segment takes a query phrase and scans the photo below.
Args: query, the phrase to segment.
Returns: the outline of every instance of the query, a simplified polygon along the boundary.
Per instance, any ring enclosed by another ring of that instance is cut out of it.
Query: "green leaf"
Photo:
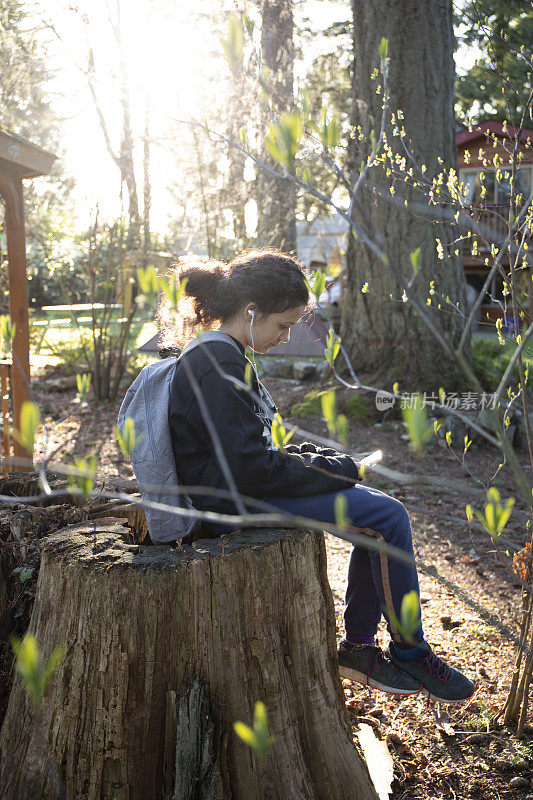
[[[82,374],[77,374],[76,377],[77,388],[78,390],[76,399],[79,403],[83,403],[87,395],[90,388],[91,378],[90,373],[86,373]]]
[[[307,287],[311,294],[313,294],[316,300],[317,304],[320,302],[320,298],[323,293],[325,289],[326,277],[325,272],[319,269],[315,271],[312,275],[313,281],[312,285],[306,281],[305,282]]]
[[[142,293],[137,295],[136,300],[137,304],[140,305],[145,306],[153,304],[154,300],[160,289],[160,279],[154,265],[150,266],[147,266],[146,269],[140,268],[137,271],[138,283]]]
[[[136,438],[135,426],[133,418],[127,417],[124,423],[122,433],[116,425],[114,427],[114,432],[123,455],[127,458],[131,458],[134,448],[140,441],[142,437]]]
[[[410,253],[410,258],[413,269],[416,275],[421,267],[421,248],[417,247],[415,250]]]
[[[30,401],[25,401],[22,406],[20,418],[20,431],[14,430],[13,435],[23,446],[29,458],[33,457],[35,438],[40,427],[41,420],[40,411],[37,405]]]
[[[253,20],[244,12],[241,16],[243,25],[246,32],[250,38],[253,34],[255,24]]]
[[[141,268],[137,269],[138,282],[142,292],[147,295],[156,294],[159,290],[159,277],[154,266],[147,266],[145,269]]]
[[[309,92],[307,89],[303,89],[300,93],[300,98],[299,103],[303,118],[307,120],[312,112],[311,104],[309,96]]]
[[[407,406],[402,410],[402,414],[407,427],[407,431],[413,448],[417,455],[421,455],[428,439],[432,436],[433,428],[428,424],[427,413],[420,394],[414,394],[412,406]]]
[[[255,706],[254,717],[254,729],[258,732],[264,733],[268,727],[268,722],[266,708],[262,701],[258,701]]]
[[[258,750],[258,745],[257,738],[253,730],[249,726],[237,720],[234,724],[234,729],[238,736],[247,744],[253,749]]]
[[[328,332],[326,347],[324,351],[324,354],[328,363],[330,367],[334,368],[334,363],[336,359],[340,349],[340,338],[331,327]]]
[[[285,112],[277,121],[270,125],[269,136],[264,139],[264,146],[267,151],[274,160],[283,165],[290,171],[292,171],[299,145],[303,132],[303,122],[299,112]]]
[[[241,126],[239,129],[239,137],[241,141],[245,148],[249,149],[247,133],[246,128],[245,126]]]
[[[21,583],[23,584],[29,580],[30,580],[33,575],[34,571],[34,567],[19,567],[12,570],[12,574],[19,574],[19,578]]]
[[[392,608],[386,607],[387,614],[400,633],[404,641],[412,645],[416,644],[414,634],[418,629],[421,623],[420,608],[419,598],[417,592],[413,590],[403,596],[400,611],[400,618],[397,617]]]
[[[168,281],[163,278],[158,278],[159,286],[164,293],[172,310],[177,310],[179,305],[180,300],[188,280],[187,277],[180,281],[176,274],[172,274]]]
[[[307,186],[311,186],[312,182],[312,178],[310,170],[308,166],[305,166],[302,172],[302,178],[304,182]]]
[[[496,487],[490,487],[487,493],[487,497],[484,512],[478,511],[474,509],[474,512],[483,526],[489,533],[493,541],[497,539],[505,527],[510,517],[515,502],[515,498],[509,498],[503,505],[501,501],[499,492]]]
[[[322,411],[327,423],[329,432],[334,435],[336,431],[337,410],[336,405],[336,396],[334,390],[330,390],[321,394],[321,403]]]
[[[406,641],[413,642],[413,636],[420,626],[421,620],[419,597],[416,591],[413,590],[403,596],[401,606],[400,618],[402,635]]]
[[[65,654],[66,648],[61,645],[55,648],[45,665],[42,665],[35,637],[31,634],[26,634],[22,640],[15,636],[11,637],[11,644],[15,655],[17,669],[21,675],[26,690],[30,696],[34,705],[38,707],[42,704],[46,690]]]
[[[249,390],[251,390],[253,385],[253,368],[251,363],[247,362],[245,369],[245,382]]]
[[[335,498],[334,504],[335,524],[343,529],[351,524],[351,520],[347,517],[348,503],[346,497],[343,493],[338,493]]]
[[[75,463],[72,472],[68,477],[68,483],[71,490],[79,491],[82,496],[87,500],[94,487],[94,481],[96,473],[98,460],[97,456],[94,454],[88,457],[75,457]]]
[[[331,119],[328,119],[326,108],[322,107],[320,125],[318,131],[323,145],[325,149],[333,149],[338,145],[340,137],[340,126],[337,118],[334,114]]]
[[[221,42],[227,60],[232,71],[236,71],[243,66],[244,52],[244,39],[241,18],[237,15],[231,15],[228,21],[226,36]]]
[[[254,726],[253,730],[242,722],[236,721],[233,726],[235,731],[240,738],[253,749],[255,750],[260,758],[264,757],[272,745],[274,738],[269,734],[268,721],[265,705],[260,700],[255,704],[254,719]]]
[[[16,330],[16,324],[11,322],[11,319],[9,315],[0,315],[0,338],[1,348],[4,353],[7,353],[11,351],[12,345]]]
[[[277,412],[273,417],[271,429],[272,440],[277,448],[283,451],[286,445],[292,437],[294,433],[294,431],[287,432],[283,425],[281,415]]]
[[[340,442],[346,447],[348,441],[349,423],[347,418],[344,414],[340,414],[337,416],[336,431],[337,437]]]
[[[383,37],[380,42],[379,47],[379,52],[380,58],[381,60],[385,60],[387,58],[388,54],[388,39],[384,37]]]

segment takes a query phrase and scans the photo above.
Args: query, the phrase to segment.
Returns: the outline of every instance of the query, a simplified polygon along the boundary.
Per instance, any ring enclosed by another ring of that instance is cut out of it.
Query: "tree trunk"
[[[143,267],[147,267],[148,258],[148,254],[151,249],[151,226],[150,222],[151,202],[151,186],[150,163],[150,101],[148,95],[145,100],[145,119],[143,145],[143,250]]]
[[[373,129],[378,140],[382,114],[383,93],[375,92],[382,79],[371,79],[372,71],[380,66],[378,48],[382,37],[388,38],[390,110],[395,114],[398,108],[404,113],[405,141],[412,151],[419,169],[423,163],[430,182],[443,168],[455,167],[454,78],[452,0],[431,0],[422,4],[414,0],[363,2],[353,0],[354,32],[353,36],[354,58],[352,126],[361,125],[363,140],[352,139],[352,168],[358,171],[362,157],[370,153],[370,133]],[[410,302],[402,302],[402,293],[391,271],[364,245],[349,236],[347,286],[343,308],[341,336],[354,365],[360,370],[388,372],[401,381],[401,388],[438,390],[445,380],[447,390],[457,381],[456,368],[450,363]],[[461,318],[445,300],[446,295],[464,311],[466,307],[465,284],[461,258],[453,253],[458,246],[447,247],[457,235],[449,224],[431,222],[409,212],[403,205],[404,198],[411,204],[425,202],[422,191],[410,189],[406,183],[396,187],[397,206],[379,199],[367,190],[359,197],[367,218],[384,245],[390,261],[408,280],[412,273],[410,253],[421,247],[421,269],[414,283],[421,304],[425,307],[427,298],[432,299],[430,312],[443,328],[450,344],[457,345],[463,325]],[[392,179],[386,177],[383,167],[371,167],[367,180],[388,194]],[[387,141],[394,153],[405,156],[399,137],[393,134],[394,125],[386,124]],[[437,258],[436,237],[443,243],[444,259]],[[435,295],[430,295],[430,283],[435,280]],[[368,293],[360,292],[368,282]],[[357,210],[355,220],[363,221]]]
[[[65,643],[68,649],[38,715],[33,712],[19,676],[15,680],[0,738],[0,783],[3,799],[29,799],[31,786],[40,784],[43,798],[55,797],[59,777],[70,798],[152,800],[230,800],[377,800],[365,763],[353,745],[338,674],[333,603],[327,579],[323,536],[311,531],[260,530],[237,533],[225,540],[202,540],[178,549],[127,544],[121,525],[84,523],[50,535],[45,543],[30,629],[47,658],[55,645]],[[255,701],[264,700],[274,743],[263,761],[235,735],[233,721],[252,723]]]
[[[233,147],[229,145],[227,154],[229,165],[228,180],[225,195],[225,202],[231,210],[233,221],[233,229],[236,249],[237,253],[243,249],[247,241],[245,210],[247,189],[244,177],[244,162],[243,155]],[[244,97],[238,83],[230,93],[228,101],[229,108],[228,137],[231,141],[239,142],[239,130],[243,124],[242,115]]]
[[[292,0],[263,0],[261,38],[262,63],[268,74],[268,98],[265,102],[266,107],[262,114],[263,136],[267,135],[272,119],[293,108],[293,67],[294,55],[293,38],[294,24],[292,6]],[[258,213],[258,243],[264,247],[276,247],[288,252],[296,253],[296,221],[295,217],[296,197],[294,184],[276,177],[260,169],[257,177]],[[264,151],[261,155],[261,159],[278,171],[282,168]]]

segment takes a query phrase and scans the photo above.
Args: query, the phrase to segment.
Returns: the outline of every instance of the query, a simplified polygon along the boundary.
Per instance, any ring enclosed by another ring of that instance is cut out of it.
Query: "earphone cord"
[[[252,342],[252,358],[254,369],[256,373],[256,377],[257,375],[257,369],[255,361],[255,348],[252,329],[253,323],[253,315],[252,318],[250,322],[250,335]]]
[[[255,348],[252,329],[253,323],[253,315],[250,324],[250,335],[252,342],[252,359],[255,373],[259,389],[259,394],[262,399],[263,393],[261,389],[261,383],[258,376],[256,363],[255,360]]]

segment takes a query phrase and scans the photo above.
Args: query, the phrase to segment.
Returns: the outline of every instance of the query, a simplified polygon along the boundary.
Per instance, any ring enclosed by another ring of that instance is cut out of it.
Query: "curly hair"
[[[159,308],[158,320],[160,327],[164,332],[165,345],[176,345],[186,329],[193,330],[198,326],[208,330],[217,321],[224,323],[233,317],[250,302],[255,302],[260,313],[264,315],[281,312],[302,305],[306,306],[309,301],[309,291],[306,284],[304,266],[294,257],[276,249],[269,248],[246,251],[227,264],[211,261],[191,267],[181,263],[172,270],[179,280],[188,279],[183,292],[189,302],[180,303],[180,315],[183,328],[181,332],[176,329],[176,321],[171,314],[165,297]]]

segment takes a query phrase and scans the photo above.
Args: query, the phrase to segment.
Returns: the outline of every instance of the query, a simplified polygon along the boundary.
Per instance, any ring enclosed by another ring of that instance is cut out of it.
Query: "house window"
[[[470,170],[460,170],[460,180],[463,184],[463,191],[467,205],[493,204],[495,195],[495,175],[494,171],[483,169],[474,169]],[[485,192],[483,197],[483,188],[484,186]],[[483,180],[480,178],[483,174]]]
[[[516,172],[515,185],[516,194],[521,194],[525,203],[531,191],[532,177],[532,170],[531,166],[519,167]],[[500,182],[496,184],[496,203],[499,205],[508,205],[510,201],[511,189],[510,181],[511,169],[501,170]]]
[[[499,169],[499,182],[496,178],[496,170],[484,168],[460,170],[459,180],[463,185],[463,191],[466,205],[509,205],[511,188],[510,183],[511,169]],[[533,186],[533,165],[528,165],[517,168],[515,182],[516,193],[522,195],[524,202],[528,198]],[[483,182],[480,178],[483,173]],[[485,190],[483,197],[483,186]]]

